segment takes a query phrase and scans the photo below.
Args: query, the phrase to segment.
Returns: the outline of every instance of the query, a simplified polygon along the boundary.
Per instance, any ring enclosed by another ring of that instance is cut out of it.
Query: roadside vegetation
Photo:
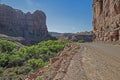
[[[41,67],[43,67],[49,64],[49,59],[57,55],[58,52],[63,50],[65,46],[67,43],[67,41],[57,40],[53,40],[43,41],[39,43],[36,45],[20,47],[20,46],[12,42],[5,40],[0,40],[0,80],[17,80],[22,79],[26,75],[33,72],[37,69]]]
[[[77,43],[84,43],[85,41],[81,39],[77,41],[79,42]]]

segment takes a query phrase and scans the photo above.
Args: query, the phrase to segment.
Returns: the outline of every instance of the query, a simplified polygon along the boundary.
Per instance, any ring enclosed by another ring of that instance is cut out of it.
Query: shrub
[[[1,53],[8,52],[6,53],[11,53],[15,48],[16,50],[17,45],[15,43],[5,40],[0,40],[0,49]]]
[[[28,64],[26,64],[34,69],[39,67],[43,67],[44,65],[44,63],[42,59],[30,59],[29,61],[28,59]]]
[[[15,71],[14,72],[18,75],[22,74],[26,75],[32,70],[30,69],[32,68],[28,67],[24,66],[26,67],[19,67],[15,68]]]
[[[0,74],[2,74],[4,70],[3,68],[0,68]]]
[[[85,41],[81,39],[77,41],[80,43],[84,43]]]
[[[8,65],[9,59],[9,54],[3,53],[4,54],[0,54],[0,66],[2,67],[6,67]]]
[[[43,79],[39,76],[34,80],[41,80]]]
[[[18,55],[11,55],[9,58],[8,68],[9,67],[22,66],[23,64],[24,59]]]

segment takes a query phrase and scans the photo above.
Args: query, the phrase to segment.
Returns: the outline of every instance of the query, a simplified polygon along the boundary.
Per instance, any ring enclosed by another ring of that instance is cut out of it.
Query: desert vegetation
[[[82,43],[86,42],[82,39],[78,40],[78,43]]]
[[[33,72],[37,69],[41,67],[43,67],[47,65],[48,63],[49,65],[49,59],[57,55],[58,52],[64,49],[64,48],[67,43],[66,41],[58,40],[53,40],[43,41],[37,44],[38,45],[26,46],[22,46],[22,47],[12,42],[5,40],[0,40],[0,80],[8,79],[12,79],[17,80],[21,78],[22,79],[26,75]]]

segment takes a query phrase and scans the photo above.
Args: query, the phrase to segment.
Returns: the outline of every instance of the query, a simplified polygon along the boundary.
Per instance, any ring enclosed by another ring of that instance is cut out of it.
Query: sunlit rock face
[[[94,28],[93,32],[95,33],[94,40],[97,41],[111,41],[109,42],[114,41],[112,42],[116,41],[119,41],[120,43],[120,0],[93,0],[93,14],[94,12],[93,17],[93,24]]]
[[[18,37],[22,37],[26,39],[27,40],[35,40],[39,41],[44,39],[46,35],[47,37],[48,33],[48,32],[46,24],[46,17],[44,13],[44,12],[38,10],[33,13],[27,12],[29,13],[25,13],[20,10],[14,9],[11,7],[6,5],[0,4],[0,34],[5,34],[11,36]]]

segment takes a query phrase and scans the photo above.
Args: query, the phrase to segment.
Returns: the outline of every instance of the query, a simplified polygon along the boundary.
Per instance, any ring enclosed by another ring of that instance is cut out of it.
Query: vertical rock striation
[[[35,41],[39,41],[44,40],[47,35],[48,37],[48,32],[46,24],[46,17],[44,13],[44,12],[38,10],[33,13],[27,12],[29,13],[24,13],[20,10],[14,9],[12,7],[2,4],[0,4],[0,32],[1,34],[5,34],[11,36],[18,37],[22,37],[26,39],[26,40]]]
[[[112,42],[119,41],[120,43],[120,0],[93,0],[93,14],[94,12],[93,21],[93,25],[94,27],[93,32],[95,33],[94,40],[97,41],[111,41],[109,42],[114,41]]]

